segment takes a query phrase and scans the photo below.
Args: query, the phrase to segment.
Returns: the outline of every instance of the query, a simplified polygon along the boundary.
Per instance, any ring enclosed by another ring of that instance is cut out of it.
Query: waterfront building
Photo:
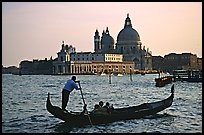
[[[46,60],[48,59],[46,58],[43,60],[33,59],[33,61],[24,60],[20,62],[19,67],[19,74],[26,75],[31,75],[36,74],[34,75],[43,74],[52,74],[53,70],[52,72],[53,68],[53,61],[51,56],[50,60]]]
[[[147,51],[145,51],[145,55],[144,55],[144,70],[146,70],[146,71],[151,71],[152,70],[152,55],[151,52],[148,51],[150,49],[147,48]],[[144,50],[145,50],[145,49]]]
[[[152,69],[155,70],[163,70],[164,68],[164,58],[161,56],[152,56]]]
[[[197,60],[198,70],[202,70],[202,58],[197,58]]]
[[[67,51],[62,44],[62,50],[58,54],[58,61],[54,61],[54,74],[64,74],[73,73],[75,74],[80,73],[107,72],[115,72],[128,73],[132,70],[137,69],[141,69],[152,70],[152,62],[151,53],[143,46],[142,50],[142,44],[140,40],[140,36],[136,30],[132,28],[132,24],[128,13],[125,23],[124,27],[119,33],[117,37],[117,41],[116,45],[115,42],[109,31],[108,26],[102,33],[101,38],[97,29],[94,36],[94,52],[75,52],[75,50]],[[119,66],[115,66],[118,64]]]
[[[71,46],[73,45],[68,46],[70,45],[65,45],[63,40],[61,47],[61,49],[57,54],[57,60],[53,62],[53,73],[55,74],[59,74],[70,73],[70,55],[71,53],[75,53],[76,51],[75,47]]]
[[[61,53],[58,53],[58,56],[57,61],[53,62],[54,72],[54,74],[88,74],[104,72],[104,71],[108,73],[108,72],[112,72],[129,73],[130,71],[134,66],[133,62],[123,62],[123,55],[121,54],[112,54],[108,53],[106,54],[102,53],[88,52],[71,52],[73,53],[68,53],[65,55],[69,55],[68,59],[59,59],[59,58],[61,55]]]
[[[197,58],[197,56],[196,54],[188,53],[183,53],[179,54],[173,53],[171,53],[164,56],[165,57],[157,56],[152,56],[153,68],[153,70],[159,70],[163,71],[172,72],[174,70],[202,70],[202,58]]]
[[[111,71],[128,73],[131,66],[131,69],[133,66],[131,62],[123,62],[123,55],[121,54],[104,53],[86,52],[76,52],[74,47],[72,46],[67,46],[69,45],[64,46],[64,41],[61,48],[61,50],[57,53],[58,55],[56,59],[53,63],[53,73],[56,74],[90,74],[95,72],[96,73],[105,71],[107,72]],[[107,63],[110,65],[111,69],[109,69],[109,65],[107,69],[106,67]],[[122,66],[114,66],[118,64]],[[101,69],[101,66],[102,68],[104,64],[104,69]]]
[[[134,64],[133,62],[118,62],[102,61],[71,61],[71,71],[69,71],[73,74],[89,74],[96,73],[94,74],[107,73],[123,73],[123,74],[132,72],[133,71],[132,66],[133,68]]]
[[[2,74],[19,74],[19,68],[15,66],[3,67],[3,64],[2,67]]]
[[[164,65],[165,65],[164,70],[169,71],[175,70],[179,70],[183,69],[184,70],[197,69],[197,56],[196,54],[188,53],[177,54],[175,53],[171,53],[169,54],[164,56],[164,62],[165,60]]]
[[[19,67],[21,74],[25,74],[25,75],[30,74],[34,73],[33,72],[32,66],[33,68],[32,64],[33,65],[32,61],[24,60],[20,62]]]

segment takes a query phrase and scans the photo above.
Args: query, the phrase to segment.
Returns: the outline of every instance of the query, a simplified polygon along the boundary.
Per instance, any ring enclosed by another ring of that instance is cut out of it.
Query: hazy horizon
[[[4,67],[11,66],[15,66],[19,67],[20,62],[23,60],[43,59],[52,57],[53,59],[57,57],[57,52],[60,52],[62,41],[66,44],[75,46],[77,52],[83,51],[84,52],[94,52],[94,35],[97,28],[101,37],[103,32],[108,26],[110,34],[114,39],[116,43],[118,33],[122,30],[128,13],[132,23],[132,27],[138,32],[143,46],[151,51],[153,56],[162,56],[172,53],[192,53],[202,58],[202,2],[2,2],[2,64]]]

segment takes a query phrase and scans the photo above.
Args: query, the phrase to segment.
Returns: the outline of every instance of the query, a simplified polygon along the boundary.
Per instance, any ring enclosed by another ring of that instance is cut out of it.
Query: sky
[[[118,34],[124,27],[125,20],[128,13],[132,23],[132,27],[138,32],[143,46],[151,51],[153,56],[163,56],[172,53],[190,53],[195,54],[199,57],[202,57],[202,2],[2,2],[2,64],[4,67],[11,66],[15,66],[19,67],[20,62],[24,60],[32,61],[34,59],[42,60],[43,59],[52,57],[53,59],[57,57],[57,52],[60,52],[62,41],[66,44],[74,46],[77,52],[94,52],[94,35],[97,28],[101,37],[103,31],[108,27],[110,35],[113,37],[116,43]]]

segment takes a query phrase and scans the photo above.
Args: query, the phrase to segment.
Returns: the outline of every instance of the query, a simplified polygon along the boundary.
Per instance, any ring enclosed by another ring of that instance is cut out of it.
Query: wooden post
[[[111,84],[111,74],[109,72],[109,84]]]
[[[130,68],[130,81],[132,81],[132,73]]]

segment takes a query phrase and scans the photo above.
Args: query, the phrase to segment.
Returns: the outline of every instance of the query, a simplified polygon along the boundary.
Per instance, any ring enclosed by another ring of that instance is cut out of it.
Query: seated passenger
[[[107,113],[111,114],[112,110],[113,108],[114,110],[113,105],[110,106],[109,102],[106,102],[106,105],[102,107],[105,108],[106,108]]]
[[[104,103],[102,102],[104,101],[100,101],[99,103],[100,107],[102,107]]]
[[[94,109],[92,112],[92,113],[97,114],[108,114],[105,108],[104,108],[97,104],[95,104]]]
[[[105,108],[110,108],[110,106],[109,102],[105,102],[107,103],[102,107]]]

